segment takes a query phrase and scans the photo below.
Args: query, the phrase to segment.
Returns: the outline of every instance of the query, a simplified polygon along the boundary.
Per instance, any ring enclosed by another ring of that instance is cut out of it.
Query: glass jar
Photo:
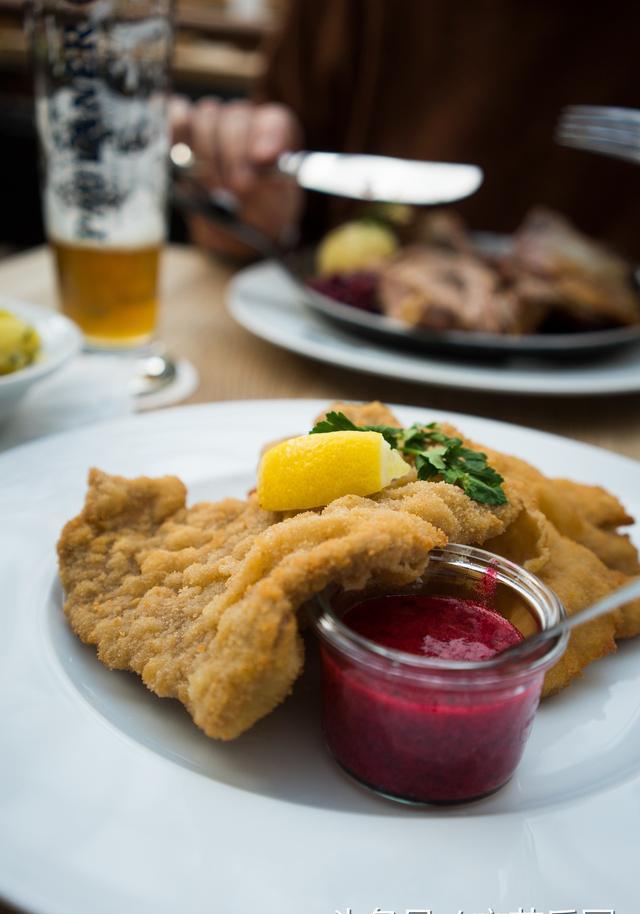
[[[350,630],[340,619],[348,607],[374,595],[363,591],[324,593],[312,605],[313,625],[320,638],[323,675],[323,726],[328,747],[340,765],[362,784],[387,797],[410,803],[459,803],[486,796],[507,783],[520,761],[540,698],[544,674],[562,655],[568,639],[567,633],[553,639],[529,655],[512,658],[499,654],[485,661],[457,661],[420,656],[386,648]],[[525,636],[558,623],[566,615],[559,598],[536,577],[504,558],[473,547],[454,545],[432,552],[427,570],[420,581],[408,588],[377,590],[375,595],[426,594],[472,599],[502,613]]]

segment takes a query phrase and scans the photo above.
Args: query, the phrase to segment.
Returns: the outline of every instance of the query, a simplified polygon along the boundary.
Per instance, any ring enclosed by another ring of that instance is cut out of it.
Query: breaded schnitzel
[[[627,535],[618,532],[618,528],[634,522],[617,498],[601,487],[580,484],[569,480],[549,478],[523,460],[494,450],[472,441],[455,429],[445,426],[450,434],[459,435],[468,447],[486,452],[490,463],[505,479],[513,503],[515,494],[523,509],[507,530],[496,539],[485,543],[486,548],[522,565],[540,578],[560,596],[570,616],[626,583],[640,572],[637,550]],[[615,650],[615,640],[640,635],[640,600],[636,600],[609,614],[577,628],[572,633],[567,651],[545,678],[543,696],[556,692],[567,685],[591,662]],[[349,404],[335,404],[330,408],[345,412],[356,423],[400,425],[393,413],[383,404],[374,402],[361,407],[354,407]]]
[[[581,497],[589,487],[565,488],[576,484],[558,484],[557,505],[553,495],[555,482],[538,474],[539,493],[527,474],[538,472],[522,462],[490,451],[505,480],[508,504],[496,507],[478,504],[452,484],[416,480],[415,472],[373,497],[344,496],[323,509],[286,515],[261,510],[254,496],[186,507],[184,485],[174,477],[129,480],[92,470],[84,511],[64,527],[59,543],[60,573],[67,597],[64,610],[74,631],[84,642],[96,645],[99,659],[111,668],[134,670],[157,696],[178,698],[207,735],[228,740],[237,736],[283,701],[303,667],[303,653],[295,611],[307,600],[333,582],[347,589],[399,586],[417,579],[426,567],[431,549],[453,542],[486,546],[525,564],[558,590],[572,612],[619,584],[632,564],[631,553],[613,527],[626,519],[615,499],[598,489],[598,498]],[[547,678],[547,691],[560,689],[588,662],[614,648],[614,638],[633,626],[638,608],[625,624],[617,614],[583,627],[572,635],[572,647]],[[358,407],[339,405],[356,423],[398,423],[380,403]],[[544,512],[545,492],[560,515],[557,528]],[[570,508],[558,508],[563,498]]]
[[[334,581],[347,589],[406,584],[416,579],[425,568],[431,550],[449,541],[481,543],[505,530],[516,512],[512,504],[492,509],[474,503],[459,489],[444,483],[409,482],[368,498],[345,496],[321,511],[305,512],[287,518],[260,510],[255,497],[185,507],[185,489],[177,478],[127,480],[91,470],[85,509],[63,529],[59,544],[60,574],[68,598],[64,608],[72,627],[83,641],[97,645],[99,659],[111,668],[133,669],[156,694],[180,699],[207,735],[227,739],[237,736],[284,699],[301,670],[303,658],[296,617],[298,606]]]

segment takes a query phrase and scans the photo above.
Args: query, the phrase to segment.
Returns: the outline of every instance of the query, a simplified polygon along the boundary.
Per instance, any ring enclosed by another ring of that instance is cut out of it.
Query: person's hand
[[[185,97],[173,96],[169,109],[173,143],[184,142],[192,148],[198,163],[199,177],[210,190],[223,189],[232,193],[238,200],[238,213],[243,220],[264,232],[277,242],[282,242],[294,232],[298,222],[302,201],[301,189],[290,179],[269,170],[282,152],[300,148],[302,130],[293,112],[284,106],[275,104],[255,105],[245,101],[223,102],[209,96],[192,105]],[[249,253],[245,247],[200,215],[189,217],[189,227],[195,243],[207,248],[242,256]]]

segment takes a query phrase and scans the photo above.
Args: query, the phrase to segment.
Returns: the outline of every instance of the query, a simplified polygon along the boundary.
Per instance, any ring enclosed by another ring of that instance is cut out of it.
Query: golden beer
[[[171,0],[111,0],[105,5],[104,0],[35,0],[28,10],[36,73],[36,119],[42,154],[42,197],[45,227],[56,262],[61,310],[79,325],[91,347],[127,351],[143,346],[152,339],[156,330],[159,253],[166,236],[169,145],[167,106],[169,62],[172,48]]]
[[[158,273],[161,244],[128,247],[96,246],[80,243],[61,242],[55,239],[50,239],[56,263],[62,311],[82,328],[88,343],[98,346],[118,348],[139,346],[152,338],[156,326]]]

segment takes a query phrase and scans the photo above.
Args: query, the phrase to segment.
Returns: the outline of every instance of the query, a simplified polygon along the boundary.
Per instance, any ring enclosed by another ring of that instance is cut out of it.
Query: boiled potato
[[[351,221],[338,227],[327,234],[319,246],[317,254],[317,269],[319,274],[326,275],[364,270],[393,255],[398,247],[398,241],[392,230],[378,222],[370,221]]]
[[[0,375],[12,373],[32,363],[40,348],[40,340],[35,328],[25,322],[7,310],[0,309]]]

